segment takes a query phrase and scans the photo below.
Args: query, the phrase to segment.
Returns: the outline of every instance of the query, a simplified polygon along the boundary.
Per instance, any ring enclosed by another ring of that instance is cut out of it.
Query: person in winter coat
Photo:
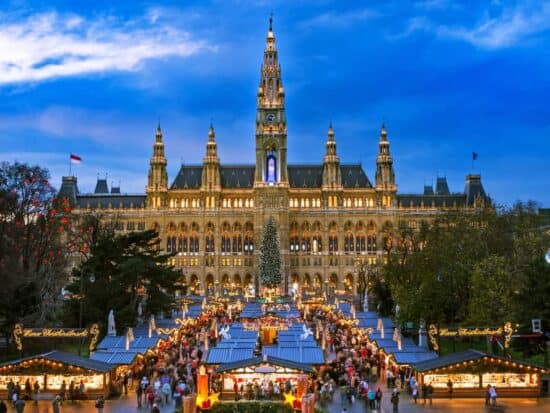
[[[397,389],[394,389],[394,390],[391,397],[391,402],[393,406],[393,413],[398,413],[399,398],[399,394],[397,391]]]
[[[53,413],[60,413],[60,408],[59,406],[61,401],[61,397],[58,395],[54,397],[52,401],[52,407]]]

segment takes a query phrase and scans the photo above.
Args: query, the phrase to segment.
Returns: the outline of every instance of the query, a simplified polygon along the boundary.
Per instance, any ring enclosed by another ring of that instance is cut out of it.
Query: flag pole
[[[71,156],[69,156],[69,176],[71,176],[71,169],[72,163]]]

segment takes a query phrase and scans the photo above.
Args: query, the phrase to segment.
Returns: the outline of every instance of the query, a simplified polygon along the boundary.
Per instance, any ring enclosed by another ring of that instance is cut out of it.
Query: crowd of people
[[[313,311],[308,311],[304,320],[313,328],[328,329],[326,342],[328,362],[320,368],[319,373],[315,381],[314,390],[320,403],[332,401],[336,390],[339,390],[340,402],[344,409],[360,400],[370,409],[379,409],[384,394],[379,382],[383,374],[393,377],[399,373],[385,364],[385,360],[369,343],[367,337],[354,328],[351,324],[346,322],[342,314],[321,306]],[[396,388],[390,397],[398,404],[398,394]],[[388,388],[394,387],[396,380],[388,380]],[[323,334],[322,330],[319,335]]]
[[[397,413],[400,400],[399,389],[410,392],[415,404],[421,397],[424,404],[432,404],[434,390],[430,383],[419,385],[413,375],[408,375],[406,369],[399,369],[394,365],[387,365],[385,356],[376,350],[364,333],[344,318],[342,313],[325,306],[319,306],[303,313],[303,320],[309,328],[319,330],[316,334],[325,345],[327,362],[318,368],[318,374],[310,376],[307,392],[314,393],[321,406],[332,403],[337,392],[344,412],[354,403],[363,403],[366,410],[379,409],[384,397],[388,397],[393,407],[393,411]],[[123,393],[135,392],[137,406],[153,413],[159,413],[162,406],[172,406],[181,410],[184,397],[196,392],[198,370],[204,362],[203,357],[205,350],[214,346],[219,338],[216,330],[231,323],[239,314],[235,312],[228,311],[221,305],[211,306],[195,319],[187,321],[173,339],[162,344],[154,354],[142,358],[115,381]],[[269,379],[258,381],[234,382],[233,395],[235,401],[242,399],[253,400],[282,400],[285,393],[296,393],[297,382],[290,379],[276,382]],[[25,399],[37,402],[40,389],[39,382],[32,383],[27,379],[23,386],[10,381],[7,386],[8,398],[19,413],[24,411]],[[59,413],[59,406],[67,399],[74,401],[87,395],[83,383],[71,382],[68,387],[64,380],[60,390],[52,401],[53,413]],[[209,391],[221,393],[223,386],[221,376],[213,368],[209,372]],[[485,395],[486,404],[496,404],[496,389],[488,385]],[[104,399],[100,395],[94,404],[99,413],[103,413]],[[452,398],[452,382],[447,387]],[[0,403],[0,413],[5,411]]]

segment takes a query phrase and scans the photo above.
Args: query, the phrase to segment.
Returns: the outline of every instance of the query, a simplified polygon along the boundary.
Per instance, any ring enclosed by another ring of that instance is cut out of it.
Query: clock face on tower
[[[266,115],[266,119],[267,123],[273,123],[275,120],[275,114],[273,113],[269,113]]]

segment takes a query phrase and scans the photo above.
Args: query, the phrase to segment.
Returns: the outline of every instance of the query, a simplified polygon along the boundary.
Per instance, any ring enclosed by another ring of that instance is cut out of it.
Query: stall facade
[[[222,388],[222,392],[226,394],[233,392],[235,382],[239,387],[249,385],[260,384],[266,382],[271,382],[275,384],[285,383],[286,381],[297,382],[301,377],[308,376],[316,372],[311,366],[304,364],[269,356],[255,357],[230,363],[223,364],[216,368],[216,373],[221,374]]]
[[[443,356],[436,359],[415,364],[415,368],[419,384],[431,384],[434,389],[434,398],[448,395],[448,384],[451,380],[454,395],[458,397],[483,397],[488,385],[495,386],[499,397],[537,397],[541,392],[541,375],[547,372],[544,368],[524,362],[491,355],[475,350],[468,350]]]
[[[41,392],[50,393],[56,393],[60,391],[63,383],[69,388],[71,382],[74,382],[77,390],[82,382],[84,386],[85,396],[92,397],[100,394],[107,395],[109,386],[115,366],[110,364],[82,357],[69,353],[58,351],[51,351],[45,353],[6,362],[0,364],[0,393],[6,394],[8,384],[11,380],[15,385],[19,384],[23,389],[28,378],[32,386],[37,381],[40,386]]]

